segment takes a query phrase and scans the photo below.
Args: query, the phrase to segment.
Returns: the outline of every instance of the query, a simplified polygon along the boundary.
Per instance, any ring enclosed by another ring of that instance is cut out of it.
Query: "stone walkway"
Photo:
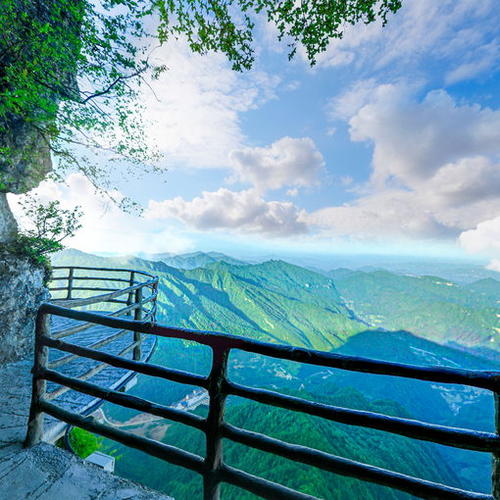
[[[31,360],[25,360],[0,366],[0,500],[126,500],[172,500],[171,498],[104,471],[98,467],[87,463],[68,452],[46,443],[42,443],[30,449],[23,449],[21,444],[25,435],[30,402],[31,384],[30,370],[32,365]]]

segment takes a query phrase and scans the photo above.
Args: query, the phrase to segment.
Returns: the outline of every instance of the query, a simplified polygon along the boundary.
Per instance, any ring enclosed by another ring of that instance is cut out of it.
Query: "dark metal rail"
[[[265,498],[312,500],[310,496],[226,465],[223,460],[223,439],[229,440],[324,470],[393,488],[424,498],[451,499],[500,499],[500,372],[467,370],[441,367],[421,367],[334,354],[261,342],[241,337],[211,332],[202,332],[161,326],[149,321],[128,319],[76,310],[54,304],[43,304],[38,313],[32,400],[26,444],[30,446],[40,441],[43,434],[43,414],[47,413],[69,424],[78,426],[165,460],[200,473],[204,480],[204,499],[209,500],[219,499],[220,482],[230,483]],[[461,384],[489,390],[494,393],[496,409],[496,433],[474,431],[317,403],[271,391],[243,386],[230,381],[227,376],[227,362],[231,351],[236,349],[281,359],[353,371],[386,375],[451,384]],[[230,394],[289,410],[301,412],[350,425],[360,426],[454,447],[493,453],[493,490],[491,495],[467,491],[340,457],[318,450],[293,444],[233,426],[224,421],[225,400]],[[211,373],[206,377],[164,367],[98,351],[95,346],[83,347],[62,340],[50,334],[48,327],[49,314],[84,322],[159,336],[193,341],[210,347],[213,355]],[[68,358],[82,356],[113,366],[185,384],[200,386],[208,390],[210,400],[207,418],[172,409],[141,398],[103,388],[89,382],[60,374],[46,364],[48,347],[68,353]],[[67,390],[75,390],[106,401],[182,423],[203,431],[206,436],[206,456],[202,457],[159,442],[119,430],[63,409],[52,403],[45,389],[46,381],[57,383]]]

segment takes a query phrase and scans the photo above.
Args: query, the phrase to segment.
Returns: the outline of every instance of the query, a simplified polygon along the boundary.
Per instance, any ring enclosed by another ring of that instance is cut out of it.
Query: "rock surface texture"
[[[30,403],[31,383],[30,371],[32,364],[31,358],[0,366],[0,499],[19,500],[172,500],[170,497],[104,471],[96,466],[88,463],[69,453],[46,443],[41,443],[29,449],[23,449],[21,444],[25,437]]]
[[[10,210],[7,199],[5,193],[0,192],[0,246],[4,242],[11,240],[15,235],[17,231],[17,225],[15,220]]]
[[[34,333],[36,313],[41,303],[48,299],[48,292],[44,285],[44,268],[34,266],[27,258],[8,254],[2,254],[0,249],[0,365],[13,360],[20,359],[33,349],[34,341]]]

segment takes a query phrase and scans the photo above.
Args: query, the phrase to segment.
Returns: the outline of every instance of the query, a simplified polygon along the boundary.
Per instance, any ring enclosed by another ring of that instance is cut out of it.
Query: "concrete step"
[[[30,371],[33,360],[28,359],[0,367],[0,500],[150,500],[172,500],[171,498],[105,471],[99,467],[86,462],[66,451],[47,443],[41,443],[29,449],[23,449],[21,444],[25,436],[29,410],[31,390],[31,380]]]
[[[13,446],[0,460],[0,498],[7,500],[126,500],[172,500],[171,498],[105,471],[101,468],[83,461],[70,453],[46,443],[41,443],[29,449],[23,449]]]

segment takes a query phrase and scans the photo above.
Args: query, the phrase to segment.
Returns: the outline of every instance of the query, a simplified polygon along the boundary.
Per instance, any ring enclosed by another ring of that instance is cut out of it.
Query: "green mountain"
[[[194,269],[200,267],[206,267],[207,265],[219,262],[224,262],[233,265],[244,265],[248,263],[234,258],[218,252],[194,252],[177,255],[171,254],[156,254],[146,255],[147,260],[160,261],[172,267],[183,269]]]
[[[287,442],[309,446],[341,456],[456,486],[462,486],[461,480],[443,460],[439,452],[432,445],[380,432],[329,422],[300,413],[288,412],[275,408],[229,400],[226,416],[227,421],[236,426],[269,435]],[[224,455],[226,463],[320,498],[339,500],[346,498],[346,491],[351,498],[396,500],[410,498],[410,496],[396,491],[333,474],[249,448],[224,440]],[[123,447],[107,440],[104,449],[112,449],[121,456],[116,465],[117,473],[144,483],[180,499],[202,497],[201,483],[189,472]],[[397,404],[385,401],[370,402],[355,390],[335,389],[329,387],[329,395],[321,399],[331,404],[361,407],[368,410],[406,416],[405,411]],[[179,424],[174,423],[164,430],[161,441],[199,454],[204,454],[204,436],[200,432]],[[243,500],[256,497],[238,489],[224,484],[222,498]],[[161,424],[151,426],[146,432],[153,436]],[[314,395],[302,392],[300,396],[315,399]],[[121,414],[121,421],[131,417],[131,414]],[[206,413],[202,407],[197,412]]]
[[[392,330],[405,330],[427,339],[443,344],[453,343],[473,349],[496,351],[491,357],[497,357],[500,350],[500,319],[499,314],[500,282],[491,278],[478,281],[468,285],[462,285],[433,276],[404,276],[384,271],[366,272],[358,271],[347,273],[343,270],[329,272],[346,304],[362,319],[374,327],[381,327]]]
[[[68,250],[56,256],[53,264],[136,268],[148,271],[160,277],[158,321],[169,325],[238,334],[262,340],[418,365],[438,365],[480,369],[498,369],[498,352],[490,349],[496,311],[496,280],[483,280],[467,285],[460,285],[435,277],[402,276],[384,271],[366,272],[338,269],[328,276],[278,260],[252,265],[232,265],[225,262],[211,262],[204,267],[187,270],[177,269],[159,261],[151,261],[134,257],[106,258]],[[493,420],[492,394],[481,390],[302,365],[236,351],[230,355],[229,376],[233,381],[256,387],[265,387],[351,408],[368,409],[448,425],[491,431]],[[264,431],[293,442],[303,441],[342,455],[479,491],[489,491],[490,457],[486,454],[459,450],[346,426],[322,423],[306,416],[265,408],[257,409],[233,398],[228,410],[228,421],[247,428]],[[268,473],[271,479],[292,478],[290,485],[329,498],[342,498],[346,491],[356,491],[356,498],[401,498],[380,488],[345,479],[341,479],[290,463],[228,444],[227,453],[235,465],[250,471]],[[135,451],[125,451],[117,470],[127,477],[142,473],[152,486],[183,498],[196,492],[200,485],[170,466],[141,455],[141,467]],[[212,355],[208,348],[174,339],[160,339],[152,363],[208,375]],[[169,406],[184,397],[192,388],[149,377],[141,377],[131,393]],[[150,435],[192,449],[199,441],[181,426],[162,422]],[[491,358],[487,359],[465,352],[477,348],[476,341]],[[106,410],[117,420],[131,418],[115,407]],[[243,498],[229,489],[223,498]],[[150,432],[138,427],[138,433]]]
[[[350,336],[366,329],[365,324],[357,320],[341,299],[332,279],[297,266],[278,261],[272,261],[261,264],[236,266],[220,262],[214,263],[205,268],[186,270],[175,269],[159,261],[149,261],[133,257],[109,258],[95,256],[75,251],[65,251],[55,257],[53,265],[78,265],[108,267],[124,266],[148,271],[159,276],[158,320],[169,325],[206,330],[213,330],[251,337],[261,340],[283,343],[323,350],[330,350],[341,345]]]

